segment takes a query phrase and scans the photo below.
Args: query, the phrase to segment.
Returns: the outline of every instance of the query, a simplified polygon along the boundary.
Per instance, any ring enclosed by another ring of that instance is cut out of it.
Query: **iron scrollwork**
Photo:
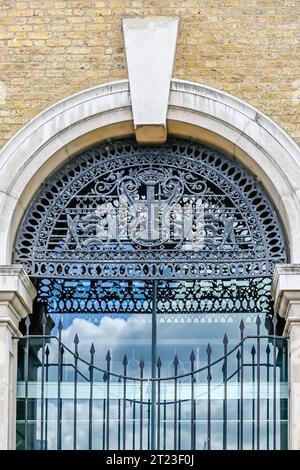
[[[216,151],[194,142],[183,140],[171,140],[165,145],[157,147],[139,145],[130,139],[102,144],[83,153],[64,166],[50,178],[30,206],[19,231],[15,247],[14,262],[22,264],[31,276],[54,278],[119,279],[225,279],[270,276],[275,264],[286,261],[284,240],[277,214],[256,180],[234,160],[228,158]]]

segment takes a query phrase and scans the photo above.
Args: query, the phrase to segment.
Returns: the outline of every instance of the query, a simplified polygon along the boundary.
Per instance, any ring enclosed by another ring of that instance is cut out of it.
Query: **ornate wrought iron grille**
[[[212,314],[223,313],[261,313],[270,314],[272,310],[271,286],[271,277],[261,278],[254,279],[210,280],[193,280],[183,281],[179,280],[165,281],[159,281],[157,287],[156,313],[168,316],[185,313],[189,314],[208,313]],[[134,313],[145,314],[152,314],[152,281],[147,280],[143,281],[129,280],[79,280],[53,279],[41,279],[38,285],[38,302],[47,304],[47,310],[49,314],[61,314],[65,313],[80,314],[98,313],[104,315],[121,315]]]
[[[23,264],[31,276],[53,278],[110,279],[214,279],[251,278],[269,276],[272,272],[274,264],[286,261],[284,239],[276,213],[257,181],[239,164],[216,151],[194,142],[183,140],[172,140],[167,144],[159,147],[141,146],[129,139],[102,144],[83,153],[64,166],[52,176],[30,206],[20,228],[15,247],[14,262]]]

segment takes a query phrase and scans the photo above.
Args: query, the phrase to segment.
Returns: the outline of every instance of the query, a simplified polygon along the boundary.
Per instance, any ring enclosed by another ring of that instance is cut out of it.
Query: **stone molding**
[[[0,253],[0,263],[5,265],[11,263],[14,240],[21,220],[28,205],[45,180],[60,166],[79,152],[106,139],[133,135],[134,131],[129,84],[127,79],[85,90],[61,101],[47,109],[31,121],[16,134],[1,151],[0,158],[0,245],[2,249]],[[254,108],[228,94],[200,84],[172,79],[167,118],[168,132],[182,137],[193,138],[221,150],[242,162],[247,167],[258,177],[280,214],[289,242],[290,262],[300,264],[300,152],[298,147],[286,133],[270,119]]]
[[[285,334],[288,334],[292,322],[300,322],[300,264],[284,264],[277,266],[273,277],[272,292],[274,299],[274,308],[277,313],[286,320],[285,329]]]

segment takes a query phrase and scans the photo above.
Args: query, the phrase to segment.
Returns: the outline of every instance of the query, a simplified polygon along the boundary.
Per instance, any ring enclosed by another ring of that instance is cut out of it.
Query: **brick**
[[[127,74],[121,24],[122,18],[149,15],[180,16],[180,26],[174,74],[176,78],[201,82],[228,92],[246,101],[269,115],[300,143],[299,104],[297,86],[300,75],[300,37],[299,18],[294,7],[287,7],[284,0],[235,0],[198,2],[200,0],[153,0],[146,2],[135,0],[19,0],[0,2],[0,68],[7,87],[7,100],[1,107],[0,122],[0,146],[4,144],[20,127],[39,112],[60,99],[88,87],[108,81],[125,78]]]

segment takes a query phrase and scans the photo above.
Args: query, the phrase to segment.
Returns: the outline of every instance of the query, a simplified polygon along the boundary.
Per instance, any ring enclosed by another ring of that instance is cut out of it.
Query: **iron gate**
[[[155,365],[155,372],[146,370],[143,358],[138,362],[139,374],[131,377],[128,373],[128,360],[125,353],[122,364],[113,364],[112,353],[108,350],[103,367],[95,362],[96,349],[93,342],[89,349],[89,357],[80,357],[80,340],[76,333],[73,350],[62,343],[62,322],[58,326],[58,336],[45,335],[45,317],[43,318],[43,335],[29,335],[29,316],[26,321],[27,334],[19,340],[19,361],[17,435],[18,447],[25,449],[155,449],[159,450],[202,449],[286,449],[287,397],[287,338],[275,335],[261,335],[261,321],[258,315],[256,323],[256,335],[246,336],[244,320],[239,325],[240,341],[231,347],[225,334],[223,340],[223,354],[215,358],[213,348],[209,343],[200,368],[195,368],[195,355],[192,350],[188,359],[190,371],[180,374],[180,359],[176,354],[172,361],[173,375],[167,376],[162,375],[164,365],[158,356]],[[274,315],[273,330],[276,334],[277,319]]]

